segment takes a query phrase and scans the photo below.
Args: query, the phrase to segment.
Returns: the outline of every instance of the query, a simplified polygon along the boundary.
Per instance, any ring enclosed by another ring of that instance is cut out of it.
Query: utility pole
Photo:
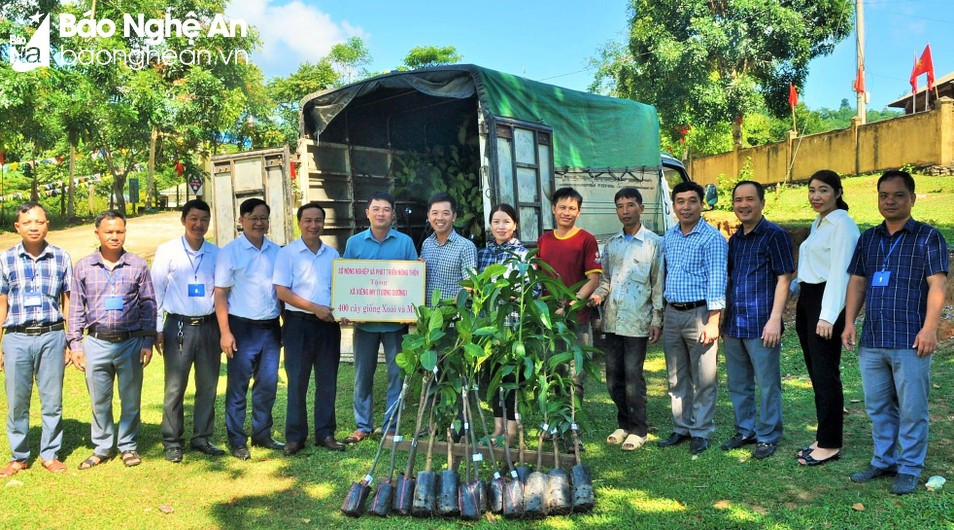
[[[865,68],[864,59],[864,34],[863,11],[863,0],[856,0],[856,54],[857,64],[856,75],[863,76]],[[857,114],[859,121],[862,125],[866,123],[866,91],[856,92],[857,98]]]

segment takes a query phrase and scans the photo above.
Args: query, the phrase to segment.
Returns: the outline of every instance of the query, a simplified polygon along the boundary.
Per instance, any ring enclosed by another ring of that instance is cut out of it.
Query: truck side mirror
[[[715,185],[710,183],[705,186],[705,201],[710,209],[714,208],[717,203],[718,199],[718,194],[717,189]]]

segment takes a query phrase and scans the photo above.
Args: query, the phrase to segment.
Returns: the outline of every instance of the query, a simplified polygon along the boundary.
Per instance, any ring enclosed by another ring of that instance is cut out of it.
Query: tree
[[[443,64],[450,64],[459,63],[464,57],[459,54],[454,46],[446,46],[442,47],[434,46],[416,46],[410,50],[403,60],[403,68],[399,66],[398,70],[408,69],[412,70],[431,67]]]
[[[807,65],[811,59],[831,52],[835,44],[850,33],[853,5],[850,0],[632,0],[628,47],[608,45],[595,62],[600,66],[594,87],[612,90],[617,95],[655,104],[668,135],[677,136],[674,128],[679,126],[706,127],[721,123],[733,123],[734,144],[741,146],[741,121],[747,113],[762,105],[774,116],[781,117],[789,113],[787,98],[789,82],[800,88],[808,73]]]

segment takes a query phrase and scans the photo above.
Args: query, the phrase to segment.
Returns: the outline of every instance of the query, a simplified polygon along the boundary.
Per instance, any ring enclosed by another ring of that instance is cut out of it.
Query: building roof
[[[934,86],[938,91],[938,97],[946,95],[950,96],[954,94],[954,71],[934,80]],[[910,108],[914,96],[910,93],[890,103],[886,106],[896,108]],[[925,85],[920,87],[916,93],[918,98],[919,107],[924,100],[924,94],[928,87]]]

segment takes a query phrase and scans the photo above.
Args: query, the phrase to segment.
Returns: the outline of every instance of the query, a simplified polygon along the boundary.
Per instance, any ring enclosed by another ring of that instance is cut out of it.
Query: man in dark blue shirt
[[[841,339],[848,350],[854,347],[856,335],[855,319],[865,303],[865,321],[859,349],[859,363],[865,396],[866,412],[871,420],[874,454],[869,467],[850,476],[853,482],[866,482],[882,476],[897,475],[890,491],[900,495],[914,492],[923,469],[928,443],[930,370],[932,357],[937,345],[937,331],[944,300],[949,261],[946,241],[935,228],[911,219],[911,210],[915,202],[915,181],[908,172],[892,170],[884,173],[878,181],[878,205],[885,222],[862,233],[848,269],[851,275],[846,298],[846,325]]]
[[[736,434],[720,446],[724,450],[736,449],[748,444],[757,444],[752,457],[762,459],[773,455],[783,432],[780,365],[782,315],[795,268],[791,241],[785,230],[763,218],[765,188],[757,181],[740,181],[733,190],[733,209],[742,226],[729,240],[728,283],[724,336],[728,387],[734,410]],[[757,382],[760,390],[760,409],[757,420],[755,386]]]

